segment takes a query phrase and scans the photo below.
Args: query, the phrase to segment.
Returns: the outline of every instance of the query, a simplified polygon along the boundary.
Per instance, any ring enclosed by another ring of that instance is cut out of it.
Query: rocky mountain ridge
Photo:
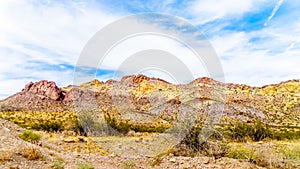
[[[0,111],[6,111],[27,110],[51,112],[59,112],[68,111],[79,112],[85,109],[85,106],[90,104],[87,109],[93,109],[92,118],[98,114],[100,114],[108,120],[115,123],[116,127],[120,124],[127,123],[134,129],[140,130],[144,125],[153,126],[153,128],[169,128],[173,123],[177,119],[183,114],[187,112],[200,121],[206,119],[214,113],[214,119],[219,123],[228,123],[234,121],[239,121],[252,122],[258,119],[266,123],[274,125],[288,125],[300,127],[300,80],[292,80],[262,87],[251,87],[246,85],[230,84],[225,84],[206,77],[197,79],[187,84],[174,85],[158,78],[152,78],[142,75],[124,76],[120,81],[110,80],[106,82],[102,82],[95,80],[83,84],[79,86],[70,86],[63,88],[58,88],[54,82],[43,80],[35,83],[29,82],[22,91],[0,101]]]

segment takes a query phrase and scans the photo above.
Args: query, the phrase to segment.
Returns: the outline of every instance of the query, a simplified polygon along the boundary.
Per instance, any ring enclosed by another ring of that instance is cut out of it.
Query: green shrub
[[[300,139],[300,131],[274,131],[272,137],[274,139],[281,140],[288,139],[292,140],[293,139]]]
[[[52,131],[62,131],[64,128],[62,124],[63,123],[52,121],[54,122],[48,122],[35,124],[31,125],[31,128],[34,129],[39,130],[50,131],[54,132]]]
[[[111,116],[108,114],[105,115],[105,120],[107,121],[108,125],[120,132],[120,133],[125,134],[132,130],[136,132],[157,132],[161,133],[165,131],[165,130],[169,128],[168,126],[164,126],[155,124],[156,123],[148,124],[141,124],[135,123],[135,124],[125,121],[117,121],[117,119],[115,117]]]
[[[204,138],[205,140],[201,139],[201,134],[205,133],[201,127],[194,127],[189,133],[177,147],[177,152],[175,152],[175,155],[182,155],[187,156],[185,155],[191,156],[196,155],[199,153],[207,156],[211,156],[217,158],[223,157],[226,155],[228,147],[227,148],[227,143],[223,137],[220,133],[212,129],[207,129],[211,131],[207,131],[209,132],[213,132],[209,136],[208,138]]]
[[[117,130],[121,133],[125,134],[128,133],[131,129],[131,128],[130,124],[129,124],[125,122],[117,122],[116,118],[112,117],[108,114],[106,116],[105,114],[105,119],[109,125],[113,128]]]
[[[64,169],[64,163],[61,161],[57,161],[50,167],[53,169]]]
[[[78,169],[94,169],[94,166],[91,164],[78,164]]]
[[[287,158],[285,159],[289,159],[300,160],[300,143],[298,142],[293,142],[287,145],[285,145],[280,148],[280,152]]]
[[[98,122],[93,119],[91,115],[82,115],[81,117],[80,115],[76,125],[75,126],[75,130],[79,130],[81,134],[86,135],[99,135],[103,136],[112,135],[118,135],[118,134],[106,121]]]
[[[85,131],[83,126],[82,126],[80,121],[79,120],[75,120],[74,119],[73,124],[72,130],[74,131],[78,134],[85,136],[87,136],[87,133]]]
[[[136,163],[134,161],[130,160],[125,160],[127,161],[123,161],[122,164],[123,169],[129,169],[136,168]]]
[[[182,144],[187,146],[187,148],[195,152],[198,152],[200,150],[203,143],[201,143],[199,139],[199,135],[201,131],[201,128],[199,127],[194,127],[189,133],[183,140],[181,143]]]
[[[250,139],[254,141],[258,141],[262,140],[266,138],[272,138],[273,136],[272,132],[269,128],[269,126],[263,124],[262,122],[258,121],[253,124],[249,124],[245,122],[238,122],[234,124],[233,124],[229,127],[228,127],[226,131],[230,138],[237,141],[245,141],[248,139]]]
[[[28,131],[23,131],[19,136],[20,138],[26,141],[33,142],[39,141],[41,139],[41,135],[39,134],[34,133],[33,131],[27,130]]]
[[[255,157],[254,153],[255,151],[254,147],[246,146],[233,146],[235,147],[230,147],[228,152],[226,156],[230,158],[239,159],[245,159],[250,162],[252,162],[253,161]]]

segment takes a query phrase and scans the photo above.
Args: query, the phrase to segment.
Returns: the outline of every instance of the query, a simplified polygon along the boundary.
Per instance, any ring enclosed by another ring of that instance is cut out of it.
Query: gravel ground
[[[52,140],[43,135],[42,141],[34,144],[25,141],[19,138],[19,134],[24,130],[13,123],[0,119],[0,168],[7,169],[19,168],[23,169],[58,168],[73,169],[79,168],[80,165],[85,167],[92,166],[97,169],[117,169],[122,168],[126,169],[133,168],[139,168],[143,169],[150,168],[155,168],[172,169],[176,168],[180,169],[189,168],[212,168],[216,169],[231,168],[233,169],[238,168],[244,169],[251,168],[262,168],[248,162],[227,158],[214,159],[210,157],[201,156],[197,157],[190,157],[174,156],[170,155],[163,158],[159,158],[141,157],[131,158],[116,156],[112,154],[102,155],[98,153],[91,153],[89,154],[76,152],[70,145],[73,140],[63,141],[64,137],[63,134],[55,134],[60,136],[55,140],[52,136]],[[40,159],[32,160],[27,160],[29,159],[23,156],[25,147],[32,147],[38,151],[41,155]],[[81,145],[80,144],[76,145],[80,148],[87,144],[83,141]]]

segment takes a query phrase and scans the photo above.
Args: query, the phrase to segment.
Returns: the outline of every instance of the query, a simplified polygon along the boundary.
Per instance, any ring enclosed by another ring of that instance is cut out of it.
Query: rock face
[[[79,86],[70,86],[63,88],[58,88],[54,82],[44,80],[36,83],[29,82],[22,91],[11,96],[4,100],[0,101],[1,111],[8,110],[14,111],[19,110],[34,110],[54,112],[63,111],[83,111],[87,109],[91,112],[92,118],[97,118],[101,114],[115,127],[121,127],[125,124],[133,130],[143,130],[145,125],[152,130],[160,130],[172,126],[173,121],[179,118],[192,118],[196,118],[200,121],[207,118],[212,114],[216,117],[221,116],[223,117],[217,120],[221,123],[229,123],[234,120],[239,121],[251,122],[257,120],[272,124],[282,124],[294,126],[300,126],[300,80],[293,80],[274,85],[269,85],[261,87],[252,87],[245,85],[229,84],[225,84],[206,77],[197,79],[187,84],[173,85],[161,79],[152,78],[142,75],[135,75],[133,76],[125,76],[119,81],[110,80],[104,83],[97,80],[85,83]],[[192,117],[187,117],[186,114],[192,114]]]
[[[56,86],[55,82],[43,80],[36,83],[31,83],[33,82],[28,83],[22,91],[23,92],[27,92],[36,95],[44,96],[49,98],[53,100],[60,100],[64,97],[62,97],[62,93],[61,89]]]
[[[1,101],[0,102],[1,108],[2,106],[1,110],[26,110],[47,111],[62,111],[66,109],[68,109],[67,104],[63,104],[62,100],[64,99],[64,94],[65,94],[55,83],[55,82],[43,80],[35,83],[29,82],[22,91],[15,94]]]

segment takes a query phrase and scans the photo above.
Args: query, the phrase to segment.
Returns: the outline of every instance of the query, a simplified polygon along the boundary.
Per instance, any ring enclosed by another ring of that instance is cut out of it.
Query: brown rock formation
[[[62,100],[62,93],[61,89],[56,86],[55,82],[43,80],[35,83],[31,83],[33,82],[28,83],[22,91],[24,93],[30,93],[34,95],[37,95],[47,97],[53,100]]]
[[[300,117],[299,107],[300,99],[300,80],[293,80],[274,85],[269,85],[261,87],[251,87],[246,85],[228,84],[224,84],[209,78],[199,78],[188,84],[173,85],[161,79],[148,77],[143,75],[136,75],[134,76],[125,76],[119,81],[110,80],[104,83],[96,80],[77,86],[70,86],[63,88],[57,87],[55,83],[43,80],[35,83],[29,82],[22,91],[5,99],[0,102],[1,110],[29,110],[52,111],[61,111],[66,110],[75,111],[74,107],[80,108],[80,110],[89,109],[99,109],[94,114],[96,117],[100,113],[114,119],[116,123],[120,122],[129,123],[136,128],[142,125],[149,125],[161,127],[168,125],[172,125],[172,121],[182,114],[192,112],[199,118],[205,119],[209,114],[218,113],[222,116],[219,123],[228,123],[234,120],[251,122],[258,119],[271,124],[280,124],[282,123],[295,126],[300,126],[299,120],[294,120]]]

